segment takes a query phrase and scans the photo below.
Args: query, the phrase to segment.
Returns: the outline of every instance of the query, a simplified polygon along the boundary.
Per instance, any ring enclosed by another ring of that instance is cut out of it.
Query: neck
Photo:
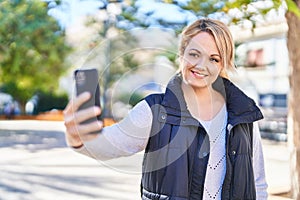
[[[199,119],[205,120],[209,120],[213,118],[219,111],[222,107],[224,105],[225,101],[222,95],[211,87],[195,88],[194,88],[187,84],[183,82],[182,83],[182,87],[185,99],[190,112],[194,116]]]
[[[209,104],[211,104],[212,100],[214,100],[218,99],[217,96],[218,98],[220,94],[215,90],[211,87],[203,87],[199,88],[193,87],[189,85],[186,83],[182,82],[182,88],[186,96],[190,98],[195,99],[198,103],[206,105]]]

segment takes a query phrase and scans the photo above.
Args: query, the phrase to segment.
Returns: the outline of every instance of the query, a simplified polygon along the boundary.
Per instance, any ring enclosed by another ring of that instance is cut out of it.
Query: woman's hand
[[[90,123],[84,124],[79,124],[87,119],[94,118],[101,114],[101,109],[95,106],[82,110],[78,111],[78,108],[92,96],[87,92],[85,92],[71,100],[66,107],[64,111],[64,118],[66,130],[66,138],[68,145],[75,148],[79,148],[83,146],[84,141],[88,141],[93,139],[97,137],[97,134],[91,134],[89,133],[100,132],[103,127],[103,123],[100,121],[95,121]]]

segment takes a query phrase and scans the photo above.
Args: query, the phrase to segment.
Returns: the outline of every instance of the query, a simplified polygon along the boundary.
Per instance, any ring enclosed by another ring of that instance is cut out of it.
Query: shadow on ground
[[[5,147],[16,148],[20,148],[25,149],[31,151],[44,150],[48,149],[66,147],[65,137],[63,132],[61,131],[52,131],[30,130],[0,130],[0,138],[1,142],[0,144],[0,148]]]

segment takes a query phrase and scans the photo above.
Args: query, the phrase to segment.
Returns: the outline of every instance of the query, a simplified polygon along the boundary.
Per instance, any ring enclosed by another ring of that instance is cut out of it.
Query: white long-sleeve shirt
[[[149,106],[145,100],[143,100],[135,106],[123,120],[111,126],[105,127],[97,137],[98,138],[85,142],[83,147],[78,149],[73,149],[77,152],[99,160],[105,160],[132,155],[145,149],[150,135],[152,123],[152,112]],[[262,147],[259,129],[257,123],[254,123],[253,138],[253,162],[254,174],[256,189],[256,200],[266,200],[268,195],[267,192],[267,185],[265,177],[264,162]]]

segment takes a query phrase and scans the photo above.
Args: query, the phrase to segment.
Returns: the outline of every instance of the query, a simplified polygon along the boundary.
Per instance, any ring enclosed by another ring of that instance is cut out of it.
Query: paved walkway
[[[128,200],[139,199],[139,189],[142,154],[141,153],[131,157],[118,159],[112,161],[100,162],[94,160],[76,153],[66,147],[63,131],[64,129],[62,122],[37,121],[0,121],[0,151],[1,155],[0,164],[0,200],[105,200]],[[272,142],[265,140],[263,141],[266,163],[267,180],[269,184],[270,200],[276,200],[285,199],[278,196],[271,196],[274,194],[289,191],[289,167],[288,162],[289,154],[285,143]]]

